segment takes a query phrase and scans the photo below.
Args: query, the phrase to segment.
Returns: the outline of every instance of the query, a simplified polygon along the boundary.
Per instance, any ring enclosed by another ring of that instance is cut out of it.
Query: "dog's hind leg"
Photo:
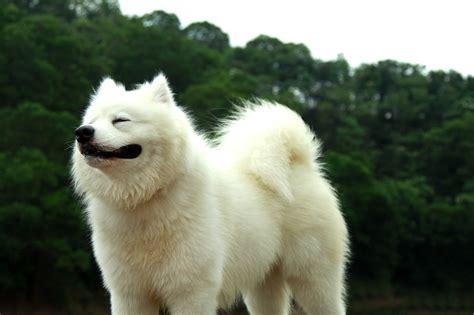
[[[251,315],[288,315],[290,310],[290,295],[280,267],[276,267],[271,270],[271,272],[266,276],[264,281],[255,287],[244,292],[244,301]]]
[[[328,268],[325,270],[321,270],[320,277],[289,278],[288,281],[289,286],[297,303],[304,311],[306,315],[345,315],[344,296],[342,282],[342,273],[337,266],[334,268]]]

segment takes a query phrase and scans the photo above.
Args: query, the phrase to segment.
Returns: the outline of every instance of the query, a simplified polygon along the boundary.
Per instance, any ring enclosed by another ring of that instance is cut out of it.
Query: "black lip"
[[[85,144],[79,144],[79,150],[84,156],[101,158],[104,159],[118,158],[125,159],[132,159],[136,158],[140,155],[142,151],[142,147],[137,144],[132,144],[124,146],[112,151],[103,150],[99,147],[88,143]]]

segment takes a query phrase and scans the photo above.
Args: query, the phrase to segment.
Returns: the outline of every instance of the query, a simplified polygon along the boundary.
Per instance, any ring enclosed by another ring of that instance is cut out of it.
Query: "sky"
[[[297,0],[119,0],[122,12],[127,15],[141,15],[157,10],[177,14],[183,28],[193,22],[207,21],[218,26],[229,35],[232,46],[244,46],[250,40],[262,34],[278,38],[284,42],[303,43],[310,49],[313,57],[324,61],[336,59],[340,53],[346,58],[352,67],[365,63],[371,63],[387,59],[423,65],[429,70],[454,70],[466,75],[474,75],[474,0]]]

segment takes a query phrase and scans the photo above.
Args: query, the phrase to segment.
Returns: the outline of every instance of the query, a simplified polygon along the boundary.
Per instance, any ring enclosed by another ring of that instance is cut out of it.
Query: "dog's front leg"
[[[134,295],[127,295],[111,292],[111,305],[112,315],[159,315],[159,306],[151,302],[146,296]]]
[[[190,292],[182,292],[173,297],[174,298],[167,302],[169,310],[172,315],[215,315],[217,311],[217,290],[213,289],[205,290],[207,289],[203,289]]]

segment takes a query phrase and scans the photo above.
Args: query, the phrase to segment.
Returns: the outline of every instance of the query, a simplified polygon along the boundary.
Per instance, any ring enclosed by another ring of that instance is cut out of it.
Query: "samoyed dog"
[[[77,129],[72,171],[76,190],[83,197],[92,233],[92,244],[105,284],[111,296],[111,310],[114,315],[158,315],[160,307],[166,306],[172,315],[215,315],[218,308],[231,306],[240,295],[252,315],[272,315],[289,314],[292,298],[307,314],[320,315],[345,314],[344,293],[344,270],[348,252],[348,234],[335,192],[318,163],[319,145],[314,135],[297,114],[283,105],[262,101],[246,104],[237,109],[232,117],[223,122],[216,140],[208,140],[194,128],[190,116],[176,104],[166,78],[161,74],[152,80],[128,91],[108,77],[101,83],[84,115],[82,125]]]

